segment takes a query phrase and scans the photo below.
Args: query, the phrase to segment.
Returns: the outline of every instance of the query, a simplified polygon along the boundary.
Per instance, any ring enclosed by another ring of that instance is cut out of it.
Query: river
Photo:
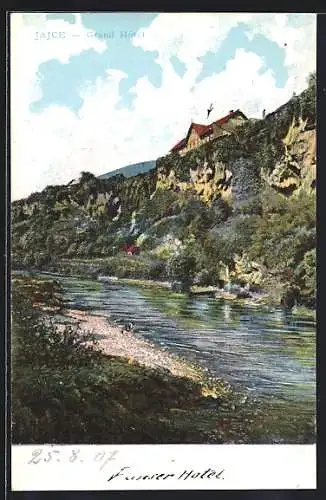
[[[62,282],[68,301],[68,307],[87,310],[92,314],[103,315],[120,326],[131,320],[134,324],[135,333],[201,366],[211,376],[221,378],[240,391],[270,402],[274,399],[278,401],[283,401],[302,412],[313,414],[315,410],[316,395],[315,322],[313,318],[296,316],[279,309],[269,310],[262,307],[246,305],[206,296],[188,296],[173,293],[166,289],[131,286],[117,282],[103,283],[98,281],[56,276]]]

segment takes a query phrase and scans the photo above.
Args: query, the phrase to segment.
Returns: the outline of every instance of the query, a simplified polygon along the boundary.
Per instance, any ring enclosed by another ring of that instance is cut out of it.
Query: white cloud
[[[256,34],[261,34],[278,44],[285,52],[285,57],[284,66],[288,69],[289,77],[293,91],[300,92],[305,88],[307,75],[316,69],[316,14],[297,14],[261,14],[256,16],[249,24],[248,36],[252,37]]]
[[[67,182],[79,175],[82,170],[88,170],[98,175],[130,163],[152,159],[164,154],[184,135],[191,120],[205,122],[205,110],[210,101],[215,101],[215,107],[210,119],[216,119],[231,110],[239,108],[249,116],[260,116],[263,109],[270,111],[287,101],[294,90],[299,91],[304,87],[307,73],[314,68],[314,19],[307,19],[307,23],[300,31],[300,41],[297,32],[286,15],[225,14],[221,15],[203,14],[162,14],[157,16],[142,38],[135,38],[133,42],[145,50],[158,51],[157,63],[162,67],[162,86],[156,89],[145,76],[139,79],[132,90],[135,96],[133,110],[115,109],[119,99],[119,82],[128,75],[116,70],[108,70],[105,77],[79,90],[84,102],[78,116],[66,108],[52,106],[33,116],[27,109],[32,99],[31,85],[27,93],[22,84],[24,74],[29,74],[29,82],[35,86],[35,74],[41,61],[55,57],[63,62],[67,62],[67,54],[78,53],[91,47],[99,51],[104,49],[95,38],[80,40],[77,45],[65,45],[65,52],[57,44],[49,51],[40,48],[38,54],[29,52],[38,42],[32,43],[22,66],[16,66],[17,80],[14,85],[15,95],[22,105],[13,108],[15,123],[13,130],[16,144],[12,158],[12,198],[16,199],[27,195],[33,191],[42,189],[47,185]],[[197,58],[205,54],[209,49],[216,50],[231,28],[240,22],[247,22],[249,33],[262,33],[281,45],[286,34],[286,63],[289,69],[290,78],[283,89],[277,88],[271,71],[259,74],[264,62],[255,54],[238,49],[233,59],[229,60],[224,71],[206,78],[196,85],[195,81],[202,68],[201,63]],[[175,72],[170,61],[170,55],[177,55],[186,66],[185,78],[180,78]],[[70,25],[62,21],[47,21],[62,24],[55,29],[68,30]],[[18,51],[20,62],[23,54],[21,46]]]
[[[88,36],[88,31],[81,24],[80,15],[76,15],[76,24],[71,24],[62,20],[46,20],[46,14],[28,14],[14,13],[10,15],[11,27],[11,137],[12,143],[11,162],[12,166],[11,173],[14,197],[23,195],[34,190],[41,171],[50,162],[56,163],[56,146],[62,145],[62,135],[56,133],[56,129],[51,129],[51,125],[62,123],[69,117],[66,126],[73,121],[72,114],[67,110],[53,108],[49,110],[41,117],[32,115],[29,111],[30,104],[41,97],[40,81],[38,75],[39,65],[48,60],[55,59],[64,64],[69,62],[70,57],[89,49],[93,49],[98,52],[105,50],[106,45],[97,39]],[[55,34],[57,38],[45,39],[39,39],[39,32]],[[47,156],[46,151],[53,151],[51,159]],[[58,38],[58,33],[63,33],[62,38]],[[54,114],[57,120],[52,120]]]
[[[94,37],[89,37],[90,30],[86,30],[82,25],[80,15],[76,15],[76,24],[71,24],[63,20],[47,20],[45,14],[27,14],[31,18],[35,17],[36,23],[23,21],[26,14],[14,13],[10,16],[11,22],[11,87],[13,114],[16,110],[20,113],[26,109],[30,103],[39,98],[41,93],[37,76],[39,65],[54,58],[64,64],[68,63],[71,56],[77,55],[86,50],[92,49],[98,52],[106,50],[106,44]],[[40,33],[50,34],[50,39],[40,39]]]
[[[165,13],[157,16],[145,31],[143,37],[136,37],[134,40],[134,45],[140,46],[145,50],[153,51],[158,50],[160,54],[173,55],[177,55],[182,62],[191,63],[194,58],[202,56],[209,50],[218,50],[220,44],[226,37],[231,28],[235,27],[241,22],[248,22],[251,18],[252,14],[222,14],[200,13],[170,14]]]
[[[157,61],[162,67],[164,71],[168,71],[170,57],[174,55],[178,57],[186,66],[186,72],[184,79],[188,85],[194,84],[197,76],[200,72],[202,65],[199,58],[204,55],[209,51],[218,51],[220,45],[227,36],[230,30],[241,22],[246,22],[250,20],[252,14],[229,14],[193,13],[177,14],[165,13],[157,16],[152,23],[144,32],[144,37],[136,37],[133,41],[134,45],[142,48],[147,51],[159,51],[159,56]]]

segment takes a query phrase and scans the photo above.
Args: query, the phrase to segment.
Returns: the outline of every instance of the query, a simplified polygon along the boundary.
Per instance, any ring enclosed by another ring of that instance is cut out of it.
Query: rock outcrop
[[[307,121],[299,117],[299,120],[293,119],[286,135],[282,141],[284,148],[284,152],[281,158],[275,165],[275,167],[271,173],[266,173],[262,170],[262,177],[271,187],[284,194],[291,194],[302,189],[307,191],[315,188],[316,178],[316,133],[315,128],[306,131]]]
[[[249,120],[230,135],[219,137],[180,157],[174,153],[157,160],[157,176],[156,189],[167,189],[184,192],[189,192],[199,196],[206,203],[210,204],[218,197],[237,204],[257,194],[265,182],[283,195],[287,195],[304,190],[314,189],[316,181],[316,133],[315,106],[313,89],[309,88],[299,96],[294,98],[262,120]]]

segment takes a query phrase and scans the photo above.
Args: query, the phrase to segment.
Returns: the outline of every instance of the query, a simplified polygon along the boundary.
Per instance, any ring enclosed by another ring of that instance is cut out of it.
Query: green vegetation
[[[182,213],[174,217],[161,215],[171,207],[169,194],[165,199],[161,192],[159,204],[151,206],[153,214],[158,206],[157,217],[162,222],[160,226],[152,224],[149,230],[151,245],[144,238],[140,256],[130,256],[120,251],[118,244],[123,242],[118,230],[105,237],[101,229],[79,236],[79,243],[75,239],[75,232],[64,227],[60,233],[57,225],[44,227],[44,232],[37,229],[38,221],[42,220],[42,214],[30,221],[28,229],[20,223],[13,228],[13,265],[46,269],[69,274],[101,274],[114,275],[121,278],[135,278],[180,281],[184,290],[188,290],[193,283],[200,285],[218,285],[223,279],[223,270],[228,267],[233,280],[254,285],[248,273],[244,278],[236,271],[236,260],[238,256],[260,264],[262,271],[261,281],[257,284],[264,290],[279,290],[279,300],[284,299],[290,306],[296,304],[315,308],[316,262],[315,193],[303,193],[288,198],[266,187],[252,203],[248,214],[248,204],[216,225],[216,206],[204,206],[198,199],[198,206],[192,208],[197,199],[183,200]],[[89,239],[94,236],[100,246],[98,252],[89,252]],[[143,223],[149,223],[150,219],[143,219]],[[115,240],[115,246],[109,243]]]
[[[246,282],[251,275],[246,275],[244,280],[235,269],[236,256],[248,256],[250,261],[258,262],[262,269],[260,287],[267,290],[279,290],[279,299],[283,298],[289,304],[305,305],[314,309],[316,297],[316,262],[315,193],[303,193],[287,198],[268,188],[251,204],[259,206],[260,215],[252,207],[249,215],[247,205],[226,220],[216,224],[215,215],[215,207],[203,206],[199,203],[201,210],[197,209],[192,217],[188,215],[195,200],[190,199],[178,220],[170,217],[162,217],[162,212],[170,207],[170,199],[168,195],[166,205],[161,194],[158,213],[159,220],[165,223],[164,229],[152,225],[150,230],[153,243],[149,247],[141,246],[141,256],[128,256],[117,249],[115,255],[109,255],[114,251],[107,238],[99,230],[97,239],[103,245],[104,251],[100,250],[97,257],[88,254],[88,243],[80,237],[79,250],[82,244],[85,250],[80,258],[80,251],[75,255],[67,250],[77,244],[74,239],[70,244],[70,238],[74,238],[74,233],[64,229],[61,236],[55,225],[46,228],[48,236],[44,238],[44,233],[36,229],[37,221],[33,219],[27,231],[21,226],[14,226],[13,237],[13,264],[28,267],[42,268],[69,274],[101,274],[114,275],[121,278],[134,278],[181,281],[183,290],[188,289],[194,282],[199,285],[218,285],[223,279],[223,270],[227,265],[235,281]],[[92,237],[92,232],[84,234],[85,239]],[[51,243],[51,254],[44,248]],[[120,238],[111,232],[110,239]],[[30,240],[28,250],[26,240]],[[183,223],[186,218],[189,224]]]
[[[315,124],[315,75],[310,75],[307,89],[263,120],[249,121],[229,136],[217,139],[181,157],[177,154],[170,154],[158,160],[156,168],[146,173],[129,178],[119,174],[102,180],[87,172],[82,172],[79,181],[66,186],[49,186],[41,193],[35,193],[25,200],[14,202],[12,206],[12,263],[14,268],[34,268],[72,274],[88,275],[107,274],[133,279],[171,280],[180,284],[179,291],[188,291],[192,285],[205,286],[223,285],[226,281],[249,286],[252,291],[264,290],[270,294],[272,302],[281,303],[286,307],[303,306],[314,309],[316,300],[316,251],[315,206],[316,200],[312,165],[304,165],[304,152],[312,146],[301,140],[299,149],[293,138],[284,142],[284,137],[295,137],[295,126],[304,122],[307,129],[313,131]],[[128,255],[121,250],[132,245],[140,247],[140,255]]]
[[[311,75],[307,89],[263,120],[247,121],[236,133],[212,141],[182,157],[174,153],[158,159],[156,169],[127,179],[120,174],[102,180],[87,172],[82,172],[79,180],[64,186],[52,186],[12,204],[12,265],[14,269],[36,269],[83,276],[113,275],[136,284],[146,280],[152,286],[168,280],[175,284],[165,306],[167,314],[176,315],[189,297],[172,293],[209,289],[229,283],[248,287],[250,293],[264,291],[260,302],[278,304],[311,314],[316,306],[316,200],[314,170],[305,155],[310,148],[316,121],[315,104],[315,76]],[[280,438],[288,442],[314,442],[313,415],[304,415],[294,408],[291,412],[274,402],[272,409],[256,403],[252,407],[240,403],[234,394],[225,392],[223,384],[217,385],[218,398],[203,397],[203,383],[176,377],[162,370],[151,370],[119,358],[104,356],[91,334],[84,335],[75,324],[58,325],[58,315],[64,306],[64,296],[58,282],[14,277],[12,285],[12,430],[14,443],[177,443],[272,442]],[[310,134],[301,136],[300,145],[289,139],[303,122]],[[129,255],[124,251],[132,245],[139,247],[140,255]],[[292,349],[306,351],[312,347],[308,342],[300,347],[294,343]],[[201,318],[189,316],[188,320],[194,326]],[[146,289],[144,293],[155,299],[154,294]]]
[[[180,281],[182,291],[189,291],[192,284],[195,272],[196,260],[194,255],[187,248],[172,256],[168,263],[168,274],[171,281]]]
[[[41,443],[118,444],[219,443],[266,443],[281,439],[285,442],[315,442],[313,417],[297,411],[290,412],[273,400],[273,410],[257,402],[245,402],[221,383],[172,376],[169,371],[149,369],[121,358],[106,356],[99,350],[95,336],[81,332],[74,323],[59,326],[56,314],[62,312],[65,300],[62,290],[57,281],[14,276],[12,283],[13,316],[12,323],[12,443],[35,444]]]
[[[184,378],[171,376],[169,372],[147,369],[136,364],[130,364],[122,359],[104,356],[97,347],[95,338],[91,334],[83,335],[74,326],[68,325],[60,330],[48,313],[46,317],[39,306],[45,303],[47,307],[61,308],[63,304],[59,285],[55,282],[22,278],[13,278],[12,368],[12,434],[14,443],[140,443],[185,442],[200,440],[198,428],[185,429],[174,422],[172,408],[178,408],[190,414],[192,408],[201,408],[205,400],[202,395],[202,386],[198,383]]]

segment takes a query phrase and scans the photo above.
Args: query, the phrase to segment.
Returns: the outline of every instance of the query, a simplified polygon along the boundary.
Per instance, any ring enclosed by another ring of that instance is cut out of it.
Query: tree
[[[316,72],[314,71],[315,72],[311,72],[308,77],[308,87],[315,87],[316,85]]]
[[[81,171],[81,176],[79,182],[82,184],[88,183],[96,178],[93,173],[83,171],[82,173]]]
[[[171,280],[181,282],[181,291],[188,291],[192,285],[196,270],[196,260],[194,255],[192,255],[189,249],[185,248],[171,257],[168,263],[168,275]]]
[[[308,306],[315,307],[316,303],[316,269],[317,265],[316,260],[316,250],[315,248],[305,253],[303,259],[297,267],[295,271],[294,276],[296,282],[299,286],[301,290],[302,299]]]

